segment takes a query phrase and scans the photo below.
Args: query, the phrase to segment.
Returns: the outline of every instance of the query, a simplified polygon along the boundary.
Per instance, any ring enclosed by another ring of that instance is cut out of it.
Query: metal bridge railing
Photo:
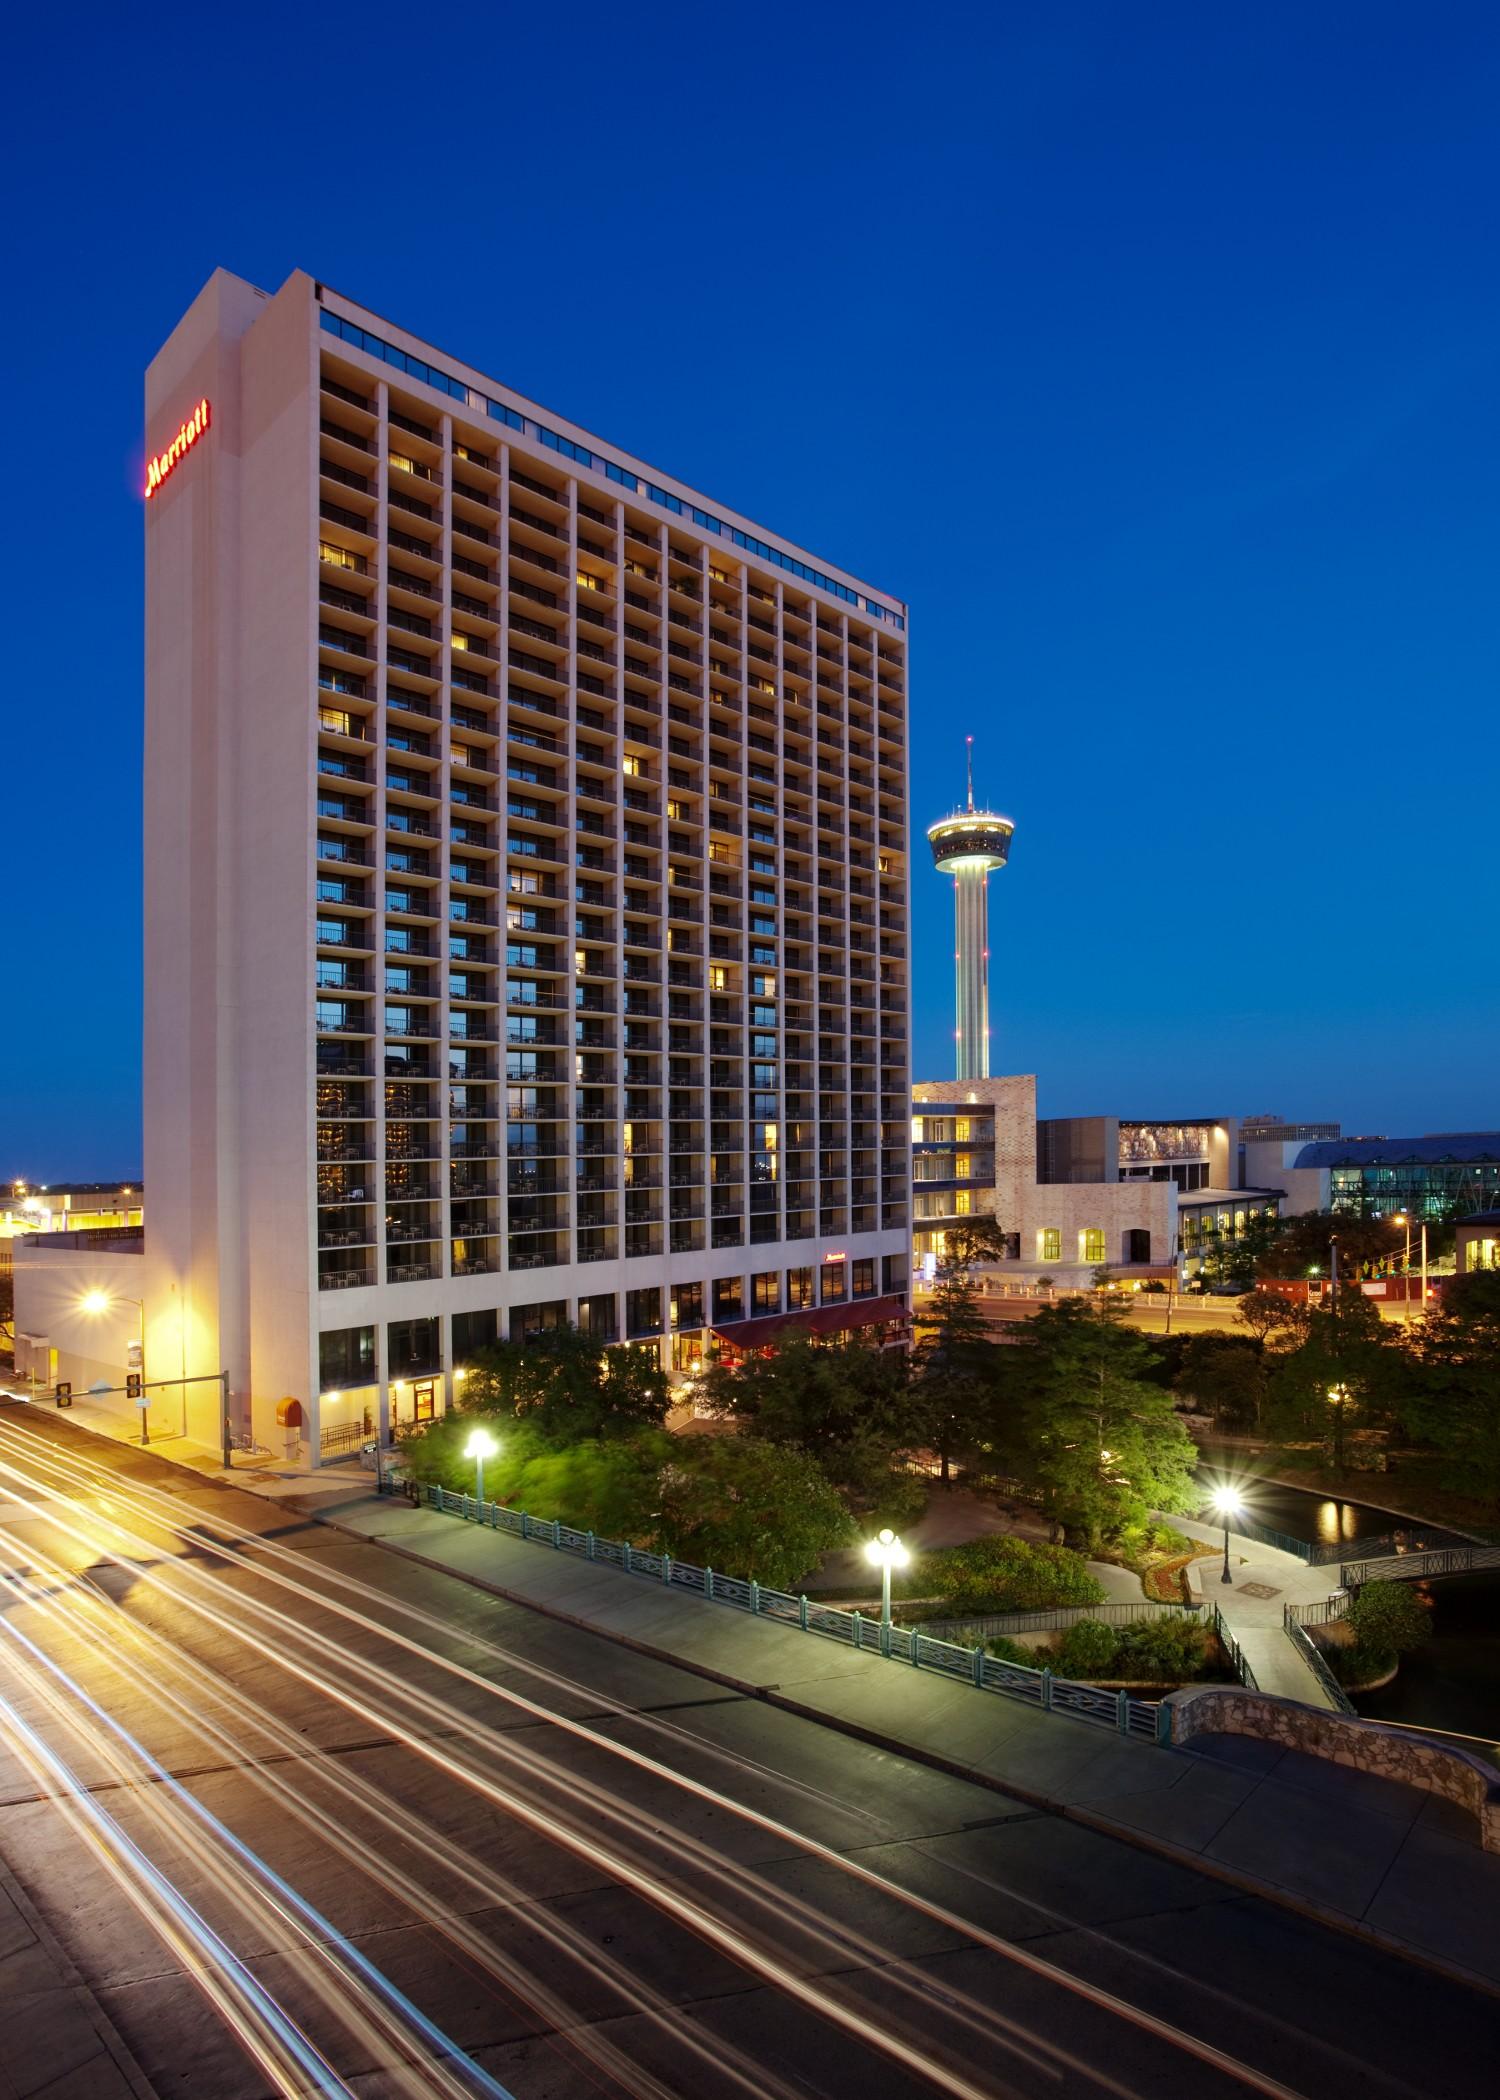
[[[1394,1555],[1345,1563],[1341,1567],[1341,1582],[1345,1588],[1356,1589],[1374,1580],[1418,1580],[1430,1577],[1500,1568],[1500,1547],[1468,1544],[1398,1553]]]
[[[514,1536],[622,1569],[624,1573],[697,1596],[938,1675],[1147,1742],[1169,1741],[1169,1713],[1162,1703],[1060,1678],[1049,1670],[998,1660],[979,1645],[963,1646],[905,1626],[884,1626],[869,1614],[818,1604],[803,1595],[795,1595],[594,1534],[437,1486],[380,1481],[379,1492],[404,1492],[412,1501]]]
[[[1352,1599],[1342,1591],[1323,1600],[1301,1604],[1291,1603],[1284,1606],[1284,1615],[1288,1614],[1302,1626],[1323,1625],[1336,1622],[1346,1617]]]
[[[1012,1613],[924,1620],[923,1630],[951,1640],[967,1636],[982,1640],[997,1635],[1064,1630],[1086,1619],[1114,1626],[1176,1618],[1199,1623],[1203,1615],[1202,1606],[1143,1600],[1113,1602]]]
[[[1226,1656],[1240,1683],[1246,1688],[1252,1690],[1259,1689],[1253,1670],[1241,1647],[1223,1618],[1216,1602],[1213,1607],[1213,1628]]]
[[[1415,1525],[1394,1528],[1388,1533],[1366,1539],[1308,1542],[1266,1527],[1247,1517],[1239,1517],[1232,1522],[1232,1534],[1287,1552],[1310,1566],[1328,1566],[1343,1562],[1353,1549],[1370,1558],[1419,1552],[1432,1548],[1459,1547],[1469,1543],[1455,1533],[1436,1526]],[[1210,1512],[1204,1513],[1203,1521],[1216,1521]]]
[[[1295,1615],[1292,1605],[1285,1605],[1283,1615],[1284,1630],[1296,1649],[1307,1663],[1337,1711],[1345,1715],[1357,1717],[1357,1710],[1338,1681],[1318,1646]]]

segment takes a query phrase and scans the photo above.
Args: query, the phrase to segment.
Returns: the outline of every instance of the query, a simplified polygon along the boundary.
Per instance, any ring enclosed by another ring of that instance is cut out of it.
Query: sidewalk
[[[0,1860],[0,2002],[5,2008],[5,2046],[0,2062],[0,2100],[152,2100],[155,2090],[126,2046],[105,2009],[36,1912],[7,1867]]]
[[[891,1750],[982,1782],[1448,1971],[1500,1994],[1500,1857],[1483,1853],[1474,1817],[1426,1792],[1247,1737],[1202,1737],[1189,1749],[1161,1749],[747,1615],[615,1570],[366,1490],[343,1500],[308,1501],[307,1515],[504,1596]]]
[[[1283,1627],[1285,1605],[1322,1602],[1338,1590],[1337,1567],[1311,1567],[1296,1556],[1230,1532],[1231,1584],[1222,1583],[1222,1559],[1192,1561],[1186,1572],[1191,1596],[1208,1607],[1217,1605],[1228,1628],[1240,1645],[1260,1690],[1326,1710],[1334,1709],[1334,1702]],[[1172,1525],[1194,1539],[1221,1546],[1223,1528],[1174,1515]]]

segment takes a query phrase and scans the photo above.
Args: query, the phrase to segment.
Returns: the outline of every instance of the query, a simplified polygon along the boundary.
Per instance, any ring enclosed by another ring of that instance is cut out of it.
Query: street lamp
[[[1405,1227],[1405,1241],[1403,1271],[1405,1325],[1410,1326],[1411,1217],[1407,1212],[1394,1213],[1392,1221]],[[1425,1317],[1427,1310],[1428,1278],[1427,1225],[1425,1218],[1420,1223],[1421,1293],[1421,1309]]]
[[[91,1317],[103,1316],[116,1302],[135,1305],[139,1316],[139,1334],[135,1349],[135,1364],[127,1367],[127,1392],[133,1383],[139,1383],[139,1394],[132,1394],[141,1410],[141,1445],[149,1446],[149,1425],[148,1418],[149,1400],[144,1381],[144,1305],[142,1299],[125,1296],[117,1300],[106,1290],[95,1287],[86,1292],[79,1301],[79,1310]],[[108,1386],[96,1386],[91,1391],[109,1391]]]
[[[886,1527],[879,1532],[876,1538],[868,1542],[865,1549],[867,1560],[881,1568],[882,1587],[881,1623],[883,1631],[888,1631],[891,1624],[891,1574],[893,1568],[903,1568],[908,1565],[911,1557],[909,1551],[890,1528]]]
[[[1214,1491],[1211,1500],[1212,1507],[1223,1522],[1224,1532],[1224,1557],[1221,1583],[1232,1584],[1229,1549],[1230,1523],[1232,1518],[1243,1514],[1244,1505],[1238,1493],[1228,1486],[1221,1486]]]
[[[1344,1411],[1350,1396],[1347,1384],[1339,1382],[1327,1387],[1327,1398],[1334,1411],[1335,1468],[1341,1475],[1344,1469]]]
[[[471,1434],[465,1447],[464,1455],[474,1460],[476,1467],[476,1498],[482,1514],[484,1500],[483,1491],[483,1469],[486,1458],[492,1458],[498,1455],[500,1448],[498,1440],[488,1431],[477,1427]]]

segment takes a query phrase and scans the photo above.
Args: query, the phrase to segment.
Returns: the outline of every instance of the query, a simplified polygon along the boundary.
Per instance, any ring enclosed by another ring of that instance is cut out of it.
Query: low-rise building
[[[1481,1270],[1500,1270],[1500,1208],[1475,1213],[1461,1220],[1457,1226],[1455,1236],[1455,1273],[1463,1274]]]
[[[1421,1219],[1463,1217],[1500,1206],[1500,1130],[1393,1137],[1370,1136],[1327,1139],[1303,1145],[1296,1155],[1297,1193],[1289,1208],[1378,1217],[1403,1212]]]
[[[1189,1279],[1209,1246],[1245,1233],[1256,1216],[1279,1209],[1277,1189],[1239,1186],[1239,1145],[1236,1119],[1224,1117],[1141,1119],[1101,1116],[1037,1119],[1034,1075],[917,1083],[913,1095],[914,1253],[928,1274],[943,1254],[947,1232],[973,1215],[994,1215],[1008,1244],[1003,1272],[1019,1283],[1048,1279],[1060,1287],[1087,1286],[1101,1267],[1125,1281]]]

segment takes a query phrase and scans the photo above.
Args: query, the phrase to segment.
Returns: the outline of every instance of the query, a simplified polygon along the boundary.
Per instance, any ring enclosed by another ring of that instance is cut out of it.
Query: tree
[[[944,1233],[944,1261],[947,1266],[967,1271],[978,1264],[1005,1261],[1009,1256],[1009,1237],[1002,1229],[997,1218],[992,1213],[972,1213],[956,1224],[946,1227]]]
[[[1259,1212],[1247,1217],[1241,1231],[1222,1230],[1216,1225],[1210,1226],[1205,1236],[1201,1260],[1201,1273],[1206,1283],[1235,1285],[1248,1289],[1253,1286],[1262,1264],[1279,1241],[1282,1222],[1274,1214]]]
[[[1484,1269],[1455,1276],[1445,1283],[1441,1300],[1415,1331],[1416,1377],[1402,1412],[1408,1427],[1436,1449],[1444,1465],[1445,1485],[1475,1495],[1492,1510],[1500,1509],[1500,1271]]]
[[[844,1503],[815,1462],[795,1450],[740,1436],[674,1436],[659,1428],[557,1446],[511,1414],[453,1412],[404,1435],[401,1452],[414,1478],[472,1494],[475,1468],[463,1450],[478,1418],[495,1427],[501,1450],[485,1464],[486,1495],[496,1502],[651,1551],[664,1551],[739,1576],[780,1585],[804,1573],[825,1551],[848,1542],[852,1525]]]
[[[794,1446],[817,1460],[831,1479],[861,1495],[879,1497],[900,1454],[923,1441],[923,1425],[910,1395],[908,1362],[904,1352],[881,1350],[859,1340],[840,1347],[819,1345],[804,1337],[791,1337],[768,1356],[753,1356],[734,1371],[717,1364],[704,1373],[699,1385],[699,1402],[714,1416],[739,1420],[767,1442]]]
[[[844,1503],[816,1463],[797,1450],[742,1436],[681,1437],[658,1474],[656,1523],[659,1546],[675,1555],[744,1578],[783,1588],[805,1574],[825,1552],[849,1542],[854,1528]]]
[[[1341,1290],[1328,1306],[1309,1311],[1300,1343],[1273,1361],[1268,1378],[1267,1424],[1275,1435],[1289,1441],[1310,1440],[1324,1445],[1336,1472],[1346,1470],[1354,1433],[1384,1427],[1391,1419],[1398,1395],[1401,1354],[1399,1339],[1382,1324],[1374,1303],[1358,1291]]]
[[[1177,1392],[1191,1398],[1212,1415],[1216,1428],[1258,1429],[1266,1392],[1266,1374],[1260,1346],[1254,1340],[1204,1334],[1188,1336],[1175,1382]]]
[[[941,1481],[949,1483],[952,1463],[973,1451],[983,1437],[986,1402],[993,1390],[999,1346],[992,1340],[967,1266],[946,1262],[926,1310],[918,1315],[919,1336],[914,1353],[915,1396],[925,1437],[939,1455]]]
[[[1305,1326],[1305,1308],[1298,1305],[1277,1291],[1257,1288],[1248,1292],[1239,1302],[1235,1317],[1264,1346],[1300,1338],[1297,1331]]]
[[[567,1324],[526,1341],[498,1342],[478,1351],[470,1363],[464,1389],[464,1410],[508,1414],[526,1422],[551,1443],[566,1444],[597,1437],[622,1436],[663,1423],[670,1401],[670,1387],[650,1346],[608,1346]]]
[[[1331,1268],[1332,1240],[1338,1240],[1340,1275],[1346,1279],[1355,1276],[1363,1265],[1384,1266],[1399,1262],[1405,1245],[1403,1229],[1384,1219],[1332,1213],[1309,1213],[1279,1220],[1276,1238],[1260,1259],[1259,1273],[1268,1277],[1303,1278],[1314,1268],[1327,1275]]]
[[[1092,1550],[1157,1509],[1172,1511],[1193,1506],[1196,1451],[1165,1390],[1150,1379],[1154,1355],[1145,1339],[1123,1323],[1124,1306],[1072,1300],[1044,1308],[1026,1326],[1016,1354],[1019,1361],[1022,1469],[1041,1491],[1045,1510]]]

